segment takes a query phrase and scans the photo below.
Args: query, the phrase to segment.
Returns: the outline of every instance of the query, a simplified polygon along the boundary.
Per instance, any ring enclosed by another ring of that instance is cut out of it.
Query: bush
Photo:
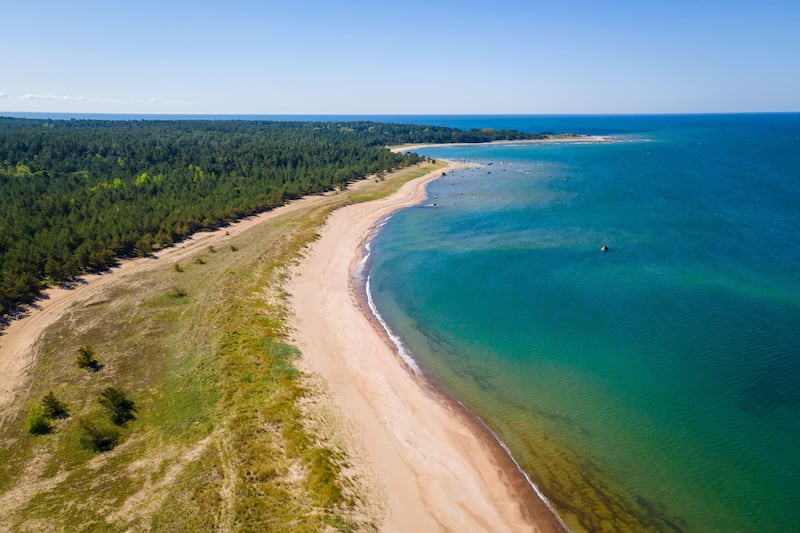
[[[175,287],[168,294],[169,297],[177,299],[184,298],[189,295],[186,289]]]
[[[52,431],[52,425],[41,406],[37,405],[30,410],[26,419],[26,428],[27,432],[36,435],[41,435],[49,433]]]
[[[85,418],[79,418],[79,424],[83,431],[80,437],[80,443],[83,448],[92,450],[98,452],[103,452],[113,449],[119,441],[120,435],[120,431],[115,427],[103,421],[97,421]]]
[[[76,364],[81,368],[86,369],[92,372],[98,372],[103,366],[95,357],[95,352],[91,347],[81,346],[78,351],[78,355],[76,359]]]
[[[135,419],[134,413],[137,409],[133,401],[127,397],[123,391],[114,387],[108,387],[102,391],[98,401],[108,412],[115,425],[123,425],[127,422]]]
[[[65,404],[56,398],[52,391],[42,398],[41,404],[45,416],[50,419],[66,418],[70,415]]]

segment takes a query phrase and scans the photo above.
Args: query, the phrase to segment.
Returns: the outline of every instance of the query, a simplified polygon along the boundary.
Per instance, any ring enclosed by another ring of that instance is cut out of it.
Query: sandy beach
[[[577,135],[579,136],[561,137],[557,136],[540,139],[502,140],[478,143],[450,143],[428,144],[415,144],[403,145],[391,147],[391,150],[395,152],[408,152],[430,147],[461,147],[483,145],[516,145],[539,144],[589,144],[614,142],[614,139],[608,136],[594,135]]]
[[[332,214],[318,239],[298,266],[287,290],[292,296],[296,342],[302,353],[301,368],[324,378],[333,405],[354,430],[354,449],[359,450],[374,493],[384,495],[381,531],[559,531],[563,527],[525,481],[506,454],[464,414],[409,370],[394,348],[360,304],[353,283],[353,269],[360,258],[362,246],[383,216],[424,199],[426,183],[440,176],[447,167],[408,183],[390,198],[345,207]]]
[[[562,531],[561,523],[536,495],[510,457],[472,416],[409,370],[379,326],[361,306],[352,281],[352,271],[361,256],[362,245],[385,215],[423,200],[427,183],[453,168],[449,166],[407,183],[390,198],[347,206],[332,213],[320,236],[297,267],[288,287],[294,311],[295,342],[302,351],[301,369],[322,378],[331,407],[341,416],[350,432],[347,449],[351,463],[379,505],[380,531]],[[0,337],[0,425],[12,413],[16,398],[26,390],[29,371],[35,363],[36,345],[46,328],[60,319],[72,307],[98,299],[111,284],[178,261],[273,218],[318,201],[314,195],[211,232],[200,232],[175,247],[160,251],[151,257],[125,261],[108,273],[86,276],[69,288],[50,288],[26,315],[11,322]],[[369,185],[366,179],[350,186],[356,190]]]

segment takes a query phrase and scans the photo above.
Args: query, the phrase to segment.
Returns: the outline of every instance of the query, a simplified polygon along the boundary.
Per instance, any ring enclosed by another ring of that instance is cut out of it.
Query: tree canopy
[[[108,269],[119,258],[146,254],[179,241],[198,230],[220,227],[236,219],[270,209],[306,194],[323,192],[369,175],[413,164],[420,159],[416,154],[394,154],[385,146],[409,143],[476,142],[504,139],[536,138],[544,136],[510,131],[474,130],[368,122],[239,121],[229,120],[120,121],[100,120],[41,120],[0,118],[0,317],[33,300],[45,285],[73,280],[83,273]]]

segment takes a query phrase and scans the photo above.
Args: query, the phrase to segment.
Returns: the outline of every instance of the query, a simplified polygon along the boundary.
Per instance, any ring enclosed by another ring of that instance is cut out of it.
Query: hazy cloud
[[[7,94],[3,92],[0,92],[0,99],[3,99],[7,98]]]
[[[44,94],[34,94],[28,93],[19,98],[23,100],[46,101],[82,102],[97,103],[122,103],[125,101],[111,98],[101,98],[81,96],[58,95]]]
[[[154,97],[145,100],[139,99],[135,99],[129,100],[129,104],[144,105],[186,105],[189,103],[185,101],[174,100]]]
[[[29,93],[18,98],[22,100],[37,101],[83,102],[88,103],[130,104],[145,104],[158,105],[163,104],[167,105],[186,104],[187,102],[158,98],[154,97],[147,100],[137,99],[126,100],[106,97],[102,98],[97,97],[77,96],[63,95],[41,94]],[[5,97],[5,93],[0,93],[1,97]]]
[[[164,99],[153,97],[148,100],[147,103],[151,104],[180,105],[184,105],[188,102],[183,101]]]
[[[53,95],[35,94],[26,94],[18,98],[24,100],[63,100],[68,97],[62,97]]]

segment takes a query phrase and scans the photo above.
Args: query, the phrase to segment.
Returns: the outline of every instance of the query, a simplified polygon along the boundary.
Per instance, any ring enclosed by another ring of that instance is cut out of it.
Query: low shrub
[[[76,363],[78,367],[94,372],[99,371],[103,366],[95,357],[95,352],[91,347],[81,346],[78,350],[78,355],[76,359]]]
[[[187,290],[183,288],[175,287],[168,294],[169,297],[176,299],[184,298],[189,295],[188,294]]]
[[[98,401],[108,412],[111,419],[116,425],[123,425],[129,421],[136,419],[134,414],[137,410],[134,402],[121,390],[114,387],[108,387],[102,391]]]
[[[47,395],[43,397],[41,403],[45,416],[50,419],[67,418],[69,415],[66,405],[57,398],[51,390]]]
[[[80,439],[80,444],[83,448],[98,452],[108,451],[114,448],[120,440],[120,432],[118,428],[102,420],[95,420],[87,418],[80,418],[79,422],[82,432]]]
[[[52,430],[52,424],[50,420],[46,415],[42,406],[38,405],[31,408],[26,419],[26,431],[31,434],[36,435],[41,435],[50,433]]]

